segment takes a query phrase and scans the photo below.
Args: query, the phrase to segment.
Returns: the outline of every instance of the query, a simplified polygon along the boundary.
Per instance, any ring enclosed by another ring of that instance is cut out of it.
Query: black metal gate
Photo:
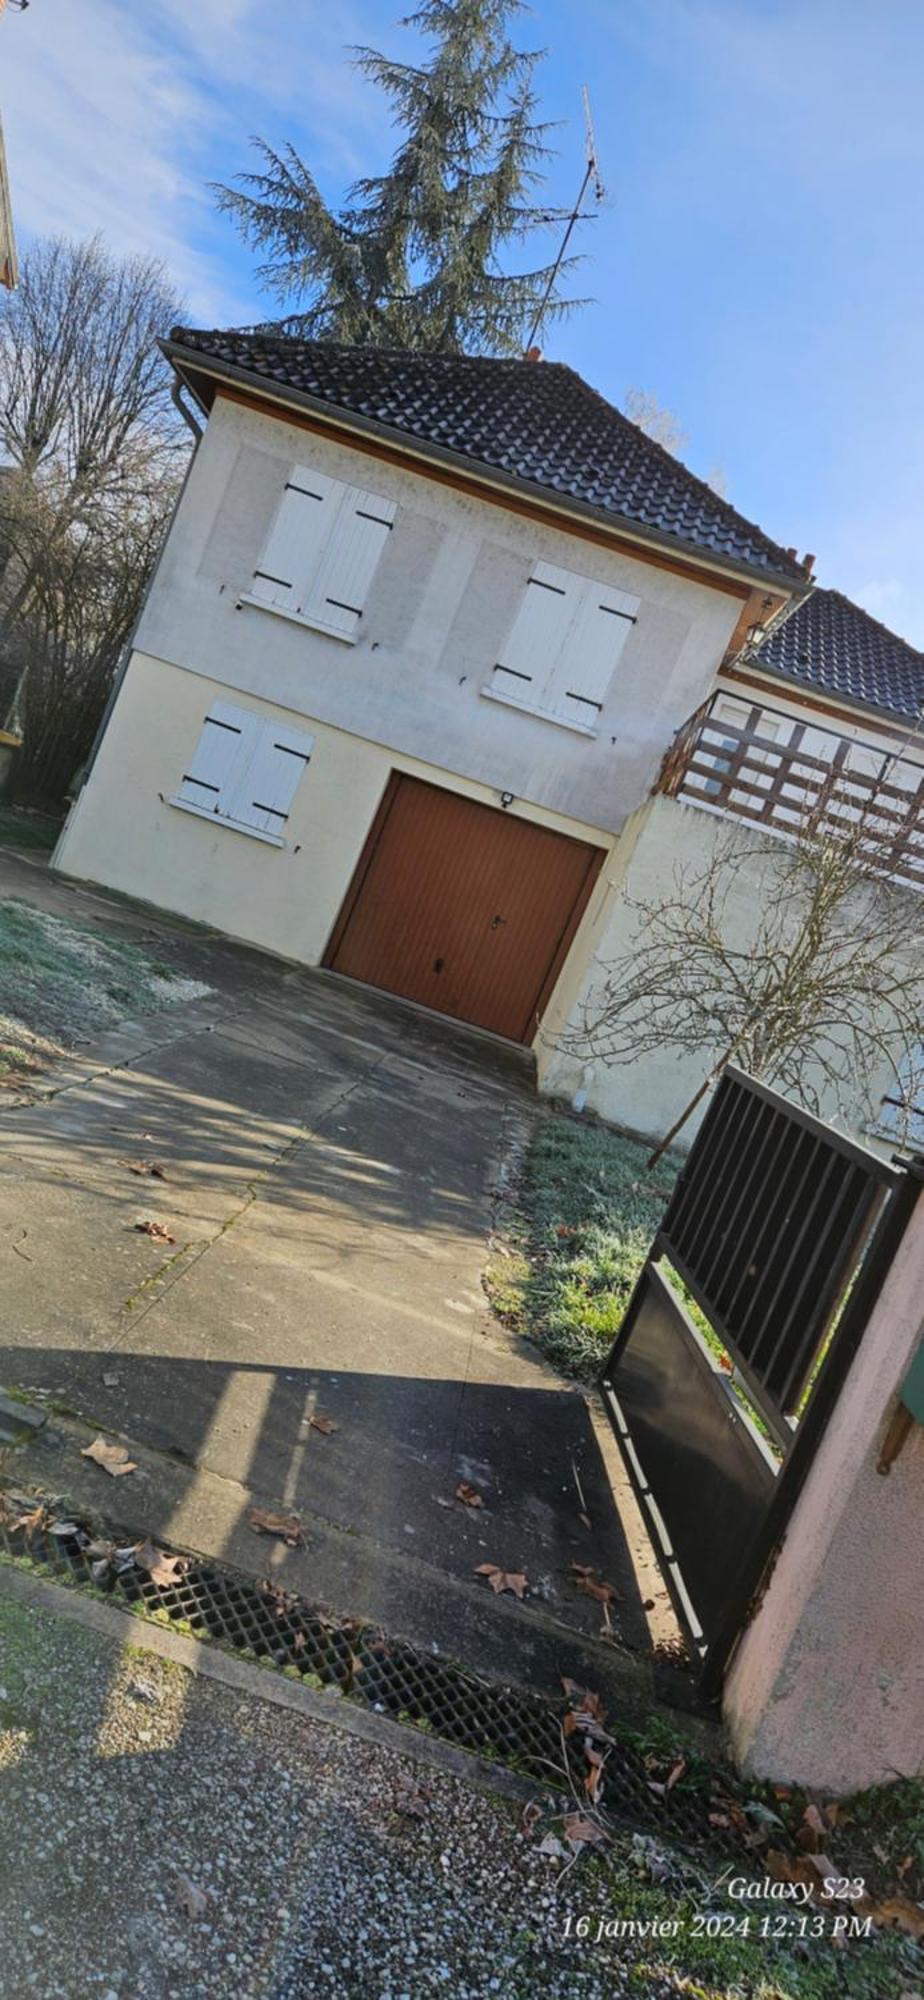
[[[675,1603],[704,1660],[703,1689],[715,1692],[766,1565],[780,1538],[920,1189],[919,1171],[890,1164],[743,1073],[730,1067],[724,1074],[679,1178],[602,1375],[604,1399],[653,1528]]]

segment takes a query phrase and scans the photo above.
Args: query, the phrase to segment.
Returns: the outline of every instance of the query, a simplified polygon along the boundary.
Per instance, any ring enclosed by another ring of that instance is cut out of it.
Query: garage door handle
[[[445,961],[442,957],[436,957],[433,963],[433,968],[434,972],[439,973],[444,969]]]

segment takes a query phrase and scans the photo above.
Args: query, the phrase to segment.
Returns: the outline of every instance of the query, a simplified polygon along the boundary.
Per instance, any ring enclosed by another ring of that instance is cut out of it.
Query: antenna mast
[[[577,200],[568,220],[563,239],[544,293],[527,338],[526,350],[527,354],[534,344],[544,316],[575,225],[581,218],[581,206],[589,187],[593,185],[594,198],[598,203],[604,198],[605,190],[599,168],[588,87],[584,84],[582,93],[585,127],[585,170]]]

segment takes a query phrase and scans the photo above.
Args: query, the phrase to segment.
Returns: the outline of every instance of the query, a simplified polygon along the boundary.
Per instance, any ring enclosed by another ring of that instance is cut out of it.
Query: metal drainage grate
[[[49,1526],[13,1527],[0,1521],[0,1553],[48,1569],[61,1579],[167,1615],[200,1640],[212,1640],[296,1673],[313,1684],[335,1688],[361,1706],[409,1723],[480,1756],[497,1759],[549,1785],[565,1783],[563,1756],[570,1756],[574,1783],[580,1789],[587,1767],[574,1737],[563,1747],[561,1710],[535,1694],[483,1681],[463,1669],[388,1637],[380,1628],[327,1614],[289,1591],[183,1555],[184,1569],[171,1583],[157,1583],[131,1560],[132,1538],[125,1536],[124,1562],[102,1563],[86,1550],[87,1532],[53,1533]],[[613,1817],[639,1828],[658,1829],[676,1839],[723,1846],[708,1818],[708,1802],[675,1789],[655,1795],[643,1757],[631,1744],[617,1741],[608,1754],[600,1802]],[[119,1531],[105,1530],[115,1551],[120,1545]],[[103,1537],[97,1532],[89,1548],[97,1550]]]

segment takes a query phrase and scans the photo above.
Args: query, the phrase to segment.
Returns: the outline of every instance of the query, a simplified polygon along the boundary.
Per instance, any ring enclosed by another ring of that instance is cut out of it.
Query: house
[[[288,958],[329,968],[535,1048],[541,1073],[549,1056],[542,1029],[559,991],[578,980],[588,960],[618,838],[650,792],[666,749],[752,633],[809,590],[806,570],[561,364],[343,349],[257,333],[179,331],[164,346],[182,389],[206,421],[91,772],[73,807],[55,859],[62,872],[128,892]]]
[[[728,819],[785,838],[825,772],[838,771],[860,800],[886,781],[892,787],[898,876],[919,890],[923,876],[923,657],[835,591],[811,589],[809,566],[771,541],[561,364],[349,349],[264,334],[178,331],[164,344],[180,387],[206,421],[98,751],[56,850],[61,871],[133,894],[298,962],[327,968],[533,1048],[540,1088],[570,1097],[579,1087],[601,1113],[646,1135],[666,1131],[687,1087],[675,1059],[589,1072],[572,1050],[574,1028],[601,968],[631,936],[628,888],[668,882],[678,855],[696,856]]]
[[[652,901],[675,881],[678,856],[692,876],[705,869],[731,823],[754,840],[753,857],[723,915],[731,943],[744,946],[755,901],[765,892],[764,859],[775,840],[786,841],[832,785],[836,787],[825,824],[871,812],[889,844],[889,877],[908,893],[909,954],[920,953],[921,923],[917,899],[924,887],[924,656],[837,590],[815,587],[721,664],[712,692],[676,734],[647,802],[629,823],[611,861],[609,902],[599,907],[586,962],[572,982],[562,981],[545,1024],[549,1052],[543,1067],[544,1088],[568,1096],[579,1086],[603,1114],[633,1130],[661,1139],[709,1072],[709,1054],[682,1055],[672,1048],[660,1058],[592,1072],[567,1047],[570,1032],[593,1009],[608,967],[630,954],[639,923],[633,899]],[[888,1061],[860,1082],[846,1101],[820,1082],[819,1095],[823,1114],[875,1143],[920,1143],[924,1137],[924,1107],[919,1103],[924,1047],[898,1087]]]

